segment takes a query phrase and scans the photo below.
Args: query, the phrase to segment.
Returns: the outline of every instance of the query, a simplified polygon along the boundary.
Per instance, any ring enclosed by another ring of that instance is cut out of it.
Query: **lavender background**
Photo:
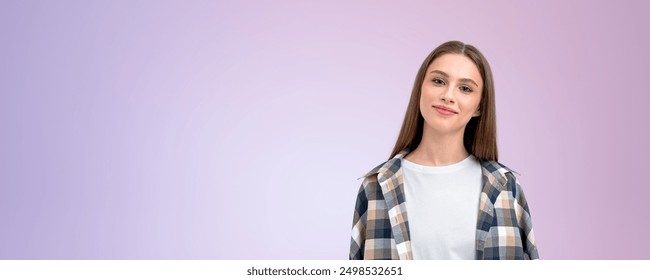
[[[648,1],[475,1],[460,3],[452,1],[306,1],[2,1],[0,9],[0,259],[347,259],[355,195],[361,182],[355,179],[387,158],[398,133],[417,68],[426,55],[439,44],[455,38],[477,46],[490,61],[496,81],[500,161],[518,171],[530,205],[541,257],[545,259],[650,259],[647,168],[650,138],[647,134],[649,42]]]

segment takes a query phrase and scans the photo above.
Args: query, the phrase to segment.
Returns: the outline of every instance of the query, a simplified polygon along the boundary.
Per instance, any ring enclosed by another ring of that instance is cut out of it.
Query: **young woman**
[[[439,46],[425,59],[417,74],[411,96],[397,142],[388,160],[365,174],[357,199],[353,222],[350,259],[539,259],[529,209],[523,192],[512,170],[498,162],[494,87],[492,75],[488,62],[476,48],[458,41],[450,41]]]

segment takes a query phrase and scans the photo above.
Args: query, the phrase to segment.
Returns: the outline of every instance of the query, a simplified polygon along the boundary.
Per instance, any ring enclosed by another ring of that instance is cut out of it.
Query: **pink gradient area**
[[[353,208],[362,175],[388,157],[400,128],[415,74],[423,59],[436,46],[448,40],[460,40],[477,46],[490,61],[495,79],[500,161],[518,172],[529,203],[541,259],[650,259],[650,243],[644,235],[650,228],[645,204],[650,192],[643,175],[649,153],[645,112],[650,99],[645,83],[650,63],[647,1],[555,1],[551,2],[479,1],[411,1],[397,4],[393,1],[91,1],[13,1],[0,8],[0,202],[0,259],[348,259]]]

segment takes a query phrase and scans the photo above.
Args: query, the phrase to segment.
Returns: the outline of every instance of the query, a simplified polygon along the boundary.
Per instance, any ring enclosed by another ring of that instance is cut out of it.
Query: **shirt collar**
[[[407,148],[402,150],[398,153],[392,158],[380,164],[356,180],[363,178],[376,174],[381,175],[378,177],[389,177],[393,175],[401,166],[401,161],[404,157],[410,153],[410,150]],[[500,163],[496,161],[489,161],[479,160],[483,169],[494,176],[498,180],[502,182],[506,180],[505,174],[509,172],[515,173],[519,175],[519,173]]]

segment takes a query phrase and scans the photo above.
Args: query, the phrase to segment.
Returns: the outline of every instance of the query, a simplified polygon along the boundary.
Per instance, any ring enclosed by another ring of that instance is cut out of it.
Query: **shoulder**
[[[386,161],[378,165],[371,169],[363,175],[356,180],[364,178],[364,181],[368,179],[370,177],[377,177],[372,175],[374,175],[378,174],[381,168],[385,166],[388,161]]]
[[[380,173],[385,167],[388,161],[386,161],[373,168],[356,180],[363,179],[361,185],[359,189],[359,195],[368,197],[373,196],[374,193],[380,191],[379,178],[378,178]]]
[[[480,161],[482,167],[490,173],[495,175],[496,176],[504,176],[510,173],[511,174],[515,173],[520,174],[518,173],[501,162],[488,160],[489,161]]]
[[[364,181],[369,180],[375,179],[381,177],[389,177],[395,174],[401,167],[401,159],[409,153],[408,149],[400,151],[400,152],[390,159],[381,163],[357,179],[365,178]]]
[[[395,157],[381,163],[376,166],[357,179],[363,179],[358,195],[367,197],[370,200],[379,200],[383,199],[382,189],[381,188],[380,183],[389,178],[391,178],[401,169],[401,153]]]
[[[490,182],[498,183],[504,189],[508,190],[513,188],[518,185],[517,178],[514,174],[520,175],[520,174],[502,163],[497,161],[480,161],[483,171],[484,175],[487,176]]]
[[[489,172],[489,176],[493,176],[494,180],[499,183],[497,187],[501,192],[507,192],[510,197],[510,195],[516,200],[521,200],[525,202],[525,197],[518,177],[520,174],[502,163],[494,161],[486,161],[482,163],[481,161],[484,172]]]

